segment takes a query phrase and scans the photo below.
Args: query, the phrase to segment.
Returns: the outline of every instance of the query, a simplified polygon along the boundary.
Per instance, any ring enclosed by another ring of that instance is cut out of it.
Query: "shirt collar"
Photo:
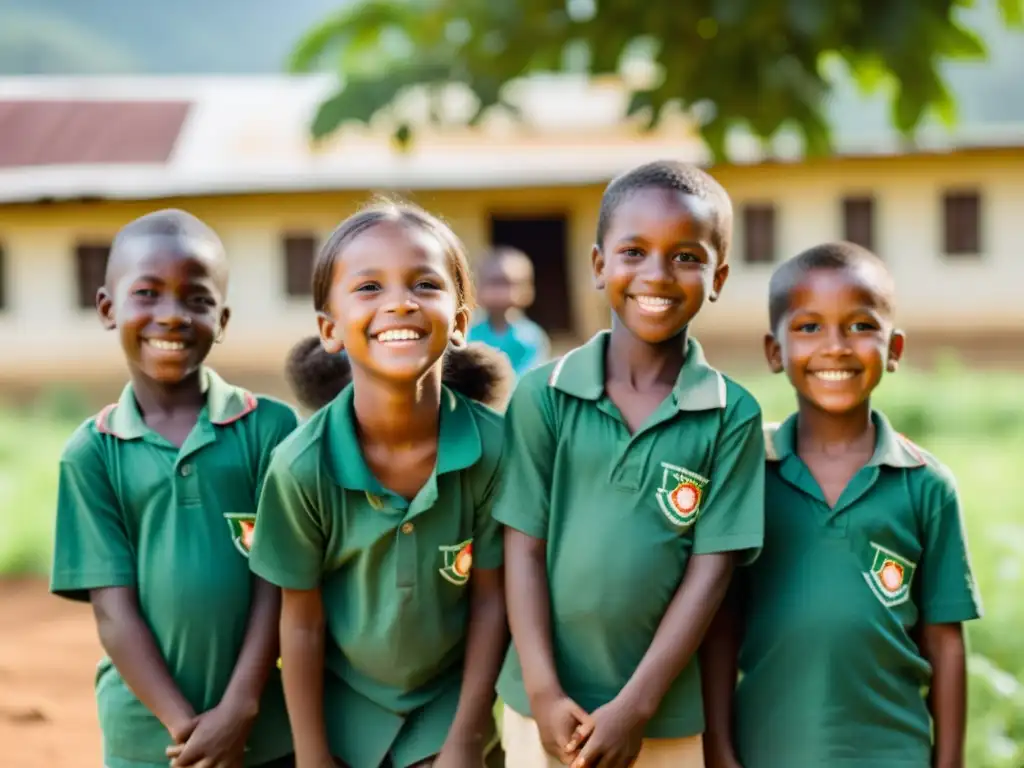
[[[206,403],[200,414],[200,421],[206,419],[215,426],[225,426],[247,415],[257,408],[257,399],[250,391],[229,384],[211,369],[203,367],[200,372],[200,387],[206,398]],[[123,440],[139,439],[149,431],[134,395],[130,381],[124,388],[118,401],[105,407],[96,418],[96,426],[101,433],[108,434]]]
[[[330,403],[324,426],[327,431],[328,461],[332,476],[339,485],[350,490],[360,490],[380,494],[384,490],[366,463],[358,440],[353,404],[354,387],[350,384]],[[436,475],[462,470],[474,465],[482,457],[482,440],[471,405],[462,397],[443,385],[440,408],[439,439],[437,451]]]
[[[919,449],[908,439],[896,431],[886,417],[880,411],[872,410],[871,417],[876,429],[876,443],[874,452],[868,463],[869,466],[887,466],[895,468],[912,468],[924,466],[926,462]],[[770,461],[784,461],[788,456],[796,454],[796,442],[797,414],[794,413],[776,428],[766,426],[765,435],[770,444],[765,450]]]
[[[605,382],[605,358],[610,331],[604,330],[597,333],[590,341],[564,355],[553,367],[549,380],[549,385],[565,393],[581,399],[597,401],[604,394]],[[673,397],[679,411],[700,411],[724,408],[726,404],[726,387],[724,377],[707,362],[700,344],[693,337],[687,337],[684,362],[673,389]]]

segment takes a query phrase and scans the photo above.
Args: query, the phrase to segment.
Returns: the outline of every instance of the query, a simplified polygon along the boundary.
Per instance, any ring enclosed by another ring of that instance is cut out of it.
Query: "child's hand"
[[[455,740],[445,742],[439,754],[432,764],[432,768],[484,768],[483,751],[479,742],[474,742]]]
[[[169,747],[166,752],[171,761],[171,768],[234,768],[242,765],[245,747],[255,716],[226,701],[199,716],[197,725],[186,742]]]
[[[583,726],[591,727],[591,716],[563,692],[556,696],[541,698],[531,703],[532,713],[537,724],[545,751],[566,765],[571,764],[582,739],[570,749],[570,742],[575,741],[574,734]]]
[[[640,752],[646,721],[636,715],[635,708],[627,705],[618,700],[613,701],[596,710],[590,718],[590,722],[581,724],[573,734],[568,746],[579,746],[579,752],[572,764],[572,768],[590,768],[599,764],[604,768],[628,768],[636,759]]]

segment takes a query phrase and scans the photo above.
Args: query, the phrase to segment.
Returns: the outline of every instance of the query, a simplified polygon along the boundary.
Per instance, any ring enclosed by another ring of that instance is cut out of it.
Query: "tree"
[[[289,64],[294,72],[309,72],[327,65],[339,67],[344,80],[338,91],[321,105],[311,127],[315,139],[325,137],[347,121],[367,122],[395,105],[409,89],[424,87],[429,94],[456,84],[469,88],[477,99],[477,110],[460,122],[476,123],[490,108],[516,109],[502,97],[505,84],[535,73],[576,71],[597,75],[621,74],[631,64],[647,62],[656,76],[647,83],[632,84],[628,115],[644,115],[647,127],[654,127],[668,105],[681,104],[698,116],[703,137],[717,158],[724,158],[726,132],[741,127],[766,140],[788,126],[801,133],[807,154],[827,153],[831,145],[825,107],[830,88],[830,65],[841,62],[867,93],[888,85],[893,124],[908,137],[930,111],[950,125],[955,122],[955,106],[938,67],[945,60],[985,57],[984,43],[956,18],[973,0],[598,0],[365,0],[326,19],[300,39]],[[1024,0],[998,0],[1004,24],[1024,27]],[[399,115],[393,122],[398,140],[409,141],[413,125]],[[452,118],[435,110],[430,119],[439,123]]]

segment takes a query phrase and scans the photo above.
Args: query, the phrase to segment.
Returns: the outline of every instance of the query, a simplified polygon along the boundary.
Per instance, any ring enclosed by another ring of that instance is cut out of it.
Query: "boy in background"
[[[486,255],[479,267],[477,278],[478,297],[481,310],[480,316],[469,330],[468,341],[481,342],[502,352],[508,357],[517,377],[548,360],[550,356],[550,341],[544,330],[525,315],[525,310],[532,305],[535,297],[533,265],[528,255],[516,249],[502,246],[493,249]]]

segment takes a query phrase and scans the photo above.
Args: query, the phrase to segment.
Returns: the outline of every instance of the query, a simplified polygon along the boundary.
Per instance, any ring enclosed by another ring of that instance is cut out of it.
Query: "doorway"
[[[569,289],[569,273],[568,216],[559,213],[542,215],[530,214],[521,215],[495,214],[490,215],[490,240],[492,245],[516,248],[525,253],[534,263],[536,294],[533,306],[526,313],[550,335],[570,333],[574,330],[572,310],[572,299]]]

